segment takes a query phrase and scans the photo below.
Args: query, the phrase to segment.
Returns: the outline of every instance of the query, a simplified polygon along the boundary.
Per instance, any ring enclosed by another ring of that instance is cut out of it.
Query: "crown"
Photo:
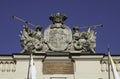
[[[49,18],[53,23],[63,23],[63,20],[64,22],[67,18],[67,16],[65,14],[57,13],[56,14],[52,14]]]

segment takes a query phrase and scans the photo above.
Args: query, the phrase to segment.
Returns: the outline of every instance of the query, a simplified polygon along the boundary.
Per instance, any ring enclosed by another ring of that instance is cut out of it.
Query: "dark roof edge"
[[[95,56],[99,55],[108,56],[108,54],[102,53],[94,53],[96,54],[92,53],[71,53],[68,55],[75,56],[81,56],[79,55],[90,56],[88,55],[92,56],[90,55]],[[7,56],[20,55],[30,55],[30,53],[13,53],[11,54],[0,54],[0,56]],[[47,54],[45,53],[33,53],[33,55],[36,55],[41,56],[39,55],[45,56]],[[120,54],[114,54],[116,55],[112,54],[110,55],[113,56],[120,56]],[[59,56],[58,54],[57,56]],[[51,56],[52,56],[52,55],[51,54]],[[53,54],[53,56],[54,56],[54,55]],[[55,56],[56,56],[56,55],[55,54]],[[65,54],[65,56],[66,56],[66,55]]]

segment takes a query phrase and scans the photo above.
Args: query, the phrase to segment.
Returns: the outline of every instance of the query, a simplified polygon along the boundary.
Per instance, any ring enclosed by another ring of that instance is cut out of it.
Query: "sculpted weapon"
[[[103,27],[103,24],[99,24],[97,25],[88,26],[78,27],[81,28],[93,28],[94,29],[98,27]]]
[[[35,27],[36,25],[33,24],[26,20],[24,20],[16,16],[12,16],[12,18],[20,21],[26,24],[26,25],[30,25]]]
[[[16,16],[12,16],[13,19],[16,19],[26,24],[22,27],[24,27],[23,31],[19,32],[22,33],[18,36],[20,36],[20,41],[23,48],[23,50],[21,52],[21,53],[30,52],[28,51],[32,52],[38,50],[42,50],[42,44],[43,46],[42,42],[43,43],[42,39],[43,39],[41,31],[42,27],[39,25],[37,25],[37,26],[31,23]],[[28,25],[34,26],[36,29],[34,30],[29,28]]]

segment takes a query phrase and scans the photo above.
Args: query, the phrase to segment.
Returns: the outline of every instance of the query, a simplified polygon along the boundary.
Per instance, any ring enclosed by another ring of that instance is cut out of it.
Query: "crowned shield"
[[[50,28],[53,26],[51,25],[45,30],[44,35],[45,42],[49,45],[47,46],[53,51],[63,51],[67,48],[68,44],[72,41],[72,33],[70,29],[68,29],[70,28],[65,25],[64,24],[64,28]]]

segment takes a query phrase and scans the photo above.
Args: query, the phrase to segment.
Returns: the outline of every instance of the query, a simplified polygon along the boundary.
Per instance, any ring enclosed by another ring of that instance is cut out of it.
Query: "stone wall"
[[[74,55],[70,57],[70,56],[47,56],[37,54],[33,54],[34,61],[37,72],[37,79],[108,79],[108,69],[107,56],[106,56],[103,54],[97,54],[81,55],[83,54],[78,55]],[[15,55],[7,56],[0,56],[0,79],[27,79],[28,70],[29,62],[30,57],[29,54],[13,54]],[[120,75],[120,56],[112,56],[116,65],[117,70],[119,73]],[[46,66],[47,68],[45,69],[49,70],[53,69],[54,73],[44,73],[44,68],[46,62],[47,62]],[[111,79],[113,79],[112,70],[111,71]],[[72,69],[68,72],[67,72],[69,68],[71,68]],[[52,66],[53,63],[53,67],[49,67],[47,66]],[[68,66],[68,68],[65,67]],[[61,69],[61,70],[58,69],[62,68]]]

